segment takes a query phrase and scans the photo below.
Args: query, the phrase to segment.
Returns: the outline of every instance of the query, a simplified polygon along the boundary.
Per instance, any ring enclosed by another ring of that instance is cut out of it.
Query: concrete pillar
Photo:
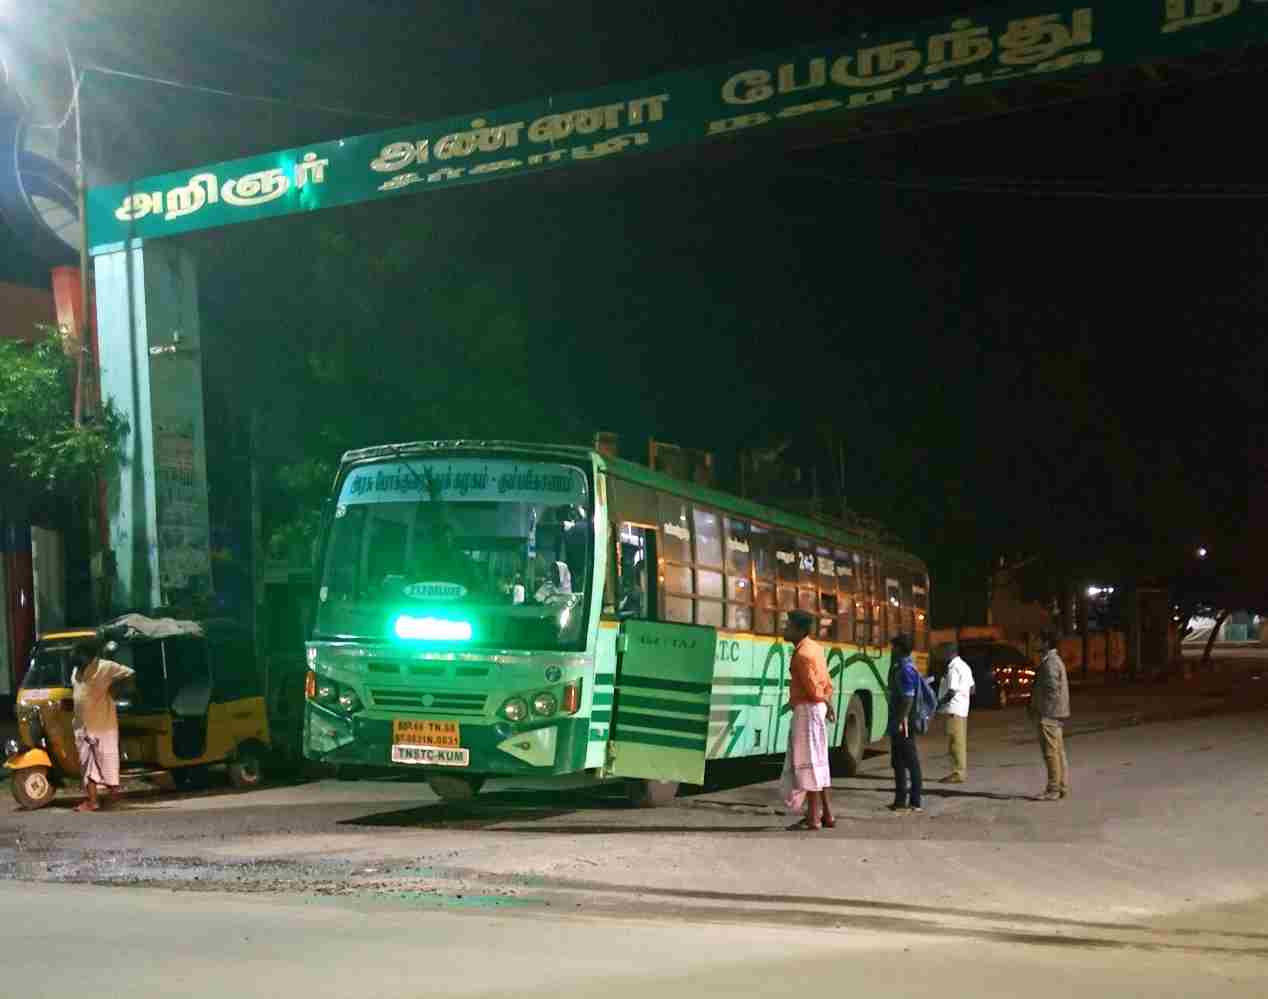
[[[124,414],[130,427],[124,444],[124,464],[106,489],[110,543],[114,558],[111,612],[152,609],[209,595],[211,588],[208,504],[196,260],[172,241],[135,241],[96,254],[94,264],[102,394]]]

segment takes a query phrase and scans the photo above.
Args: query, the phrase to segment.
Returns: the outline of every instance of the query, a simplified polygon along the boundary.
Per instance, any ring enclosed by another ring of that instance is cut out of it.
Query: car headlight
[[[555,714],[558,708],[558,702],[555,696],[548,692],[539,692],[534,697],[532,703],[532,707],[534,714],[544,717],[549,717]]]
[[[503,716],[513,722],[523,721],[528,715],[529,707],[526,701],[521,697],[512,697],[503,704],[500,710]]]
[[[316,694],[315,698],[318,702],[329,705],[335,703],[339,696],[339,689],[337,684],[333,681],[323,678],[319,678],[316,688]]]

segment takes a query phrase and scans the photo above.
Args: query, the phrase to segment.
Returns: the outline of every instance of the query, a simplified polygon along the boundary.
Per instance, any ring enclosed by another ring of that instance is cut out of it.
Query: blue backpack
[[[938,707],[938,701],[936,693],[929,679],[924,676],[920,676],[915,699],[910,720],[910,727],[913,734],[922,735],[927,734],[933,717]]]

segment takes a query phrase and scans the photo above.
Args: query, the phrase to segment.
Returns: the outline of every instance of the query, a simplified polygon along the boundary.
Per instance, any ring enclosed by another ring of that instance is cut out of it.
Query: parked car
[[[1019,649],[1005,642],[992,639],[964,639],[959,644],[959,654],[968,664],[973,674],[975,690],[971,703],[976,707],[989,708],[1003,708],[1010,704],[1029,701],[1035,675],[1035,664]],[[947,660],[945,645],[935,649],[931,659],[931,676],[937,684],[945,671]]]
[[[1025,702],[1030,699],[1036,671],[1033,662],[1019,649],[1004,642],[982,640],[960,642],[959,654],[969,665],[974,676],[975,692],[972,703],[977,707],[1004,708],[1011,704]]]

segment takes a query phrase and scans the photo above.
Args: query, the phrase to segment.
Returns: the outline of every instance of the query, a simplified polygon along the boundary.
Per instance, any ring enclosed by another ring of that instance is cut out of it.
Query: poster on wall
[[[210,584],[210,554],[206,492],[198,478],[195,456],[195,439],[192,426],[155,427],[156,494],[160,584],[163,590],[207,590]]]

